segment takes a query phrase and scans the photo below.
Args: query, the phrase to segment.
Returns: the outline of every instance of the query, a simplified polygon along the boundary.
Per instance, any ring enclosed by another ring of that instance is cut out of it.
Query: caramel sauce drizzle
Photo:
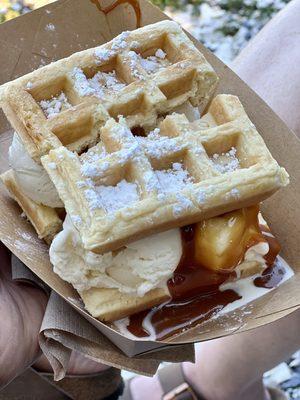
[[[199,257],[195,257],[195,233],[200,224],[191,225],[181,228],[183,251],[182,257],[178,266],[172,277],[168,282],[168,286],[171,297],[170,301],[148,310],[130,316],[128,328],[129,332],[138,337],[147,337],[148,333],[143,326],[143,321],[150,314],[151,323],[156,333],[157,340],[163,339],[188,327],[192,327],[206,321],[229,304],[241,298],[235,291],[231,290],[222,291],[218,288],[234,274],[234,269],[243,258],[246,251],[251,247],[261,242],[267,242],[269,246],[269,252],[265,257],[267,268],[262,275],[254,280],[254,285],[258,287],[271,288],[277,286],[282,279],[285,271],[274,262],[280,250],[279,244],[267,227],[258,223],[258,209],[248,212],[247,225],[248,229],[255,228],[250,236],[245,235],[244,250],[242,255],[238,249],[231,259],[232,267],[215,271],[207,268],[199,263]]]
[[[140,5],[138,0],[118,0],[114,2],[110,5],[105,7],[102,7],[100,3],[101,0],[90,0],[97,8],[100,12],[102,12],[106,15],[108,14],[117,7],[122,4],[129,4],[133,9],[135,14],[136,20],[136,28],[142,27],[141,26],[141,10]]]

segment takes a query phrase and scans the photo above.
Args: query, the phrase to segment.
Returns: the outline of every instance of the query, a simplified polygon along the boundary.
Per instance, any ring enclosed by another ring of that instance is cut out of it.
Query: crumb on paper
[[[54,24],[53,23],[49,23],[45,26],[45,30],[48,31],[55,31],[55,29],[56,29]]]

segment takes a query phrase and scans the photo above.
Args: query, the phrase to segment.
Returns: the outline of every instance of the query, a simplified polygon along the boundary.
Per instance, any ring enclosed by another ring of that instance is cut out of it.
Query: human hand
[[[0,241],[0,314],[2,318],[0,332],[0,389],[21,373],[29,366],[35,362],[34,367],[41,371],[48,372],[52,372],[51,366],[45,356],[41,356],[38,341],[38,336],[47,303],[47,296],[41,289],[25,284],[14,282],[11,277],[11,260],[10,253]],[[68,368],[67,373],[72,374],[88,374],[100,372],[108,368],[107,366],[95,362],[88,359],[79,353],[73,352],[71,356]]]
[[[38,335],[41,324],[47,303],[47,295],[40,289],[27,284],[21,284],[13,281],[11,277],[11,257],[9,252],[0,241],[0,313],[1,317],[0,338],[0,388],[4,386],[21,373],[37,359],[40,355],[40,351],[38,343]]]

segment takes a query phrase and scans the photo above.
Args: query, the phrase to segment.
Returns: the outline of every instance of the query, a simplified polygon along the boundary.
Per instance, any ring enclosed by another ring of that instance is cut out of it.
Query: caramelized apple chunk
[[[236,267],[243,258],[248,248],[259,242],[267,242],[262,233],[259,226],[258,214],[260,209],[258,205],[234,211],[196,224],[195,247],[195,258],[205,268],[215,271],[228,273]]]

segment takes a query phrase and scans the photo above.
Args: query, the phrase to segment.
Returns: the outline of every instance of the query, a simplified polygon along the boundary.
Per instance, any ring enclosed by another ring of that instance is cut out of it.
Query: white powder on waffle
[[[56,96],[53,96],[51,99],[47,100],[43,100],[39,102],[39,104],[47,118],[51,118],[57,115],[61,112],[72,107],[73,106],[69,103],[67,98],[64,92],[62,92]]]
[[[73,70],[71,75],[74,80],[75,88],[77,92],[80,96],[83,96],[94,95],[94,89],[90,87],[88,80],[86,76],[80,68],[76,67]]]
[[[231,198],[238,199],[240,196],[240,191],[236,188],[231,189],[228,193],[227,192],[225,198],[228,199],[233,199]]]
[[[176,197],[178,203],[173,206],[173,213],[175,217],[179,216],[180,215],[185,211],[189,210],[193,205],[192,201],[188,198],[182,194],[178,193],[177,192]]]
[[[136,41],[132,41],[131,44],[131,48],[135,48],[139,47],[139,43]]]
[[[204,204],[207,198],[206,192],[205,189],[200,188],[196,193],[196,196],[198,203],[203,204]]]
[[[155,57],[160,59],[164,59],[166,58],[166,54],[162,49],[158,49],[155,54]]]
[[[166,57],[166,53],[162,49],[158,49],[154,56],[149,56],[144,58],[139,54],[134,51],[127,52],[130,58],[130,66],[133,74],[136,78],[141,79],[142,75],[138,70],[137,66],[140,65],[145,72],[149,75],[155,73],[161,69],[166,67],[171,64]]]
[[[108,169],[110,164],[109,163],[104,161],[105,162],[100,163],[96,163],[96,162],[91,164],[87,162],[88,163],[84,163],[81,167],[81,171],[84,177],[95,178],[99,177]]]
[[[128,182],[124,179],[115,186],[100,186],[96,187],[96,190],[101,199],[103,206],[107,212],[114,212],[120,209],[128,206],[138,201],[139,199],[138,188],[136,184]]]
[[[132,75],[139,80],[144,80],[145,78],[141,72],[139,70],[139,62],[140,58],[138,54],[134,51],[130,51],[128,52],[129,60],[129,65]]]
[[[33,86],[33,84],[30,80],[28,83],[27,81],[26,88],[28,90],[30,90]]]
[[[124,49],[127,47],[127,43],[126,41],[130,33],[129,31],[124,31],[112,41],[111,49],[114,50],[118,51],[119,50]]]
[[[138,140],[144,149],[144,150],[149,157],[158,159],[170,154],[183,150],[186,146],[178,143],[177,139],[159,135],[159,130],[157,127],[154,131],[150,132],[146,138],[142,137],[137,137]]]
[[[96,186],[92,189],[87,189],[84,191],[86,198],[89,202],[91,209],[104,208],[107,213],[112,213],[122,208],[124,208],[138,201],[139,199],[138,186],[134,183],[128,182],[124,179],[115,186],[103,186],[105,185]]]
[[[93,95],[101,99],[102,99],[106,92],[117,92],[124,88],[126,84],[120,81],[117,76],[115,71],[107,72],[98,72],[91,78],[89,80],[81,69],[77,67],[73,69],[72,75],[75,84],[75,88],[77,92],[80,96],[86,96]]]
[[[235,149],[237,148],[232,147],[228,152],[219,154],[214,154],[211,158],[212,164],[213,162],[214,169],[223,174],[224,173],[232,172],[241,167],[240,166],[239,160],[236,155],[237,150]]]
[[[105,149],[100,142],[97,146],[97,149],[91,148],[85,153],[80,156],[81,168],[81,172],[85,177],[94,178],[98,177],[109,167],[109,163],[102,160],[108,155]]]
[[[85,177],[94,178],[98,177],[109,167],[109,163],[104,161],[102,161],[105,157],[107,154],[104,148],[100,153],[96,151],[92,150],[90,150],[86,153],[82,154],[80,158],[80,162],[82,163],[81,168],[81,172]]]
[[[107,153],[104,147],[100,142],[97,146],[97,149],[93,148],[89,149],[87,152],[83,153],[80,157],[80,161],[83,163],[90,163],[97,162],[107,156]]]
[[[193,180],[186,169],[185,170],[181,163],[173,163],[172,169],[166,170],[160,170],[154,171],[162,188],[165,193],[174,193],[182,190],[186,188],[192,184]]]
[[[112,50],[100,47],[96,49],[94,53],[99,62],[106,61],[107,61],[114,56],[115,53]]]
[[[147,192],[155,191],[159,191],[160,190],[160,186],[156,175],[153,171],[146,171],[143,176],[145,183]],[[164,195],[163,197],[165,197]],[[161,199],[162,201],[162,198]]]
[[[94,89],[95,93],[95,95],[101,98],[104,94],[105,91],[110,92],[112,91],[117,92],[124,88],[126,84],[121,82],[117,77],[116,73],[113,69],[113,71],[107,73],[103,72],[99,72],[92,78],[88,80],[90,87]]]

